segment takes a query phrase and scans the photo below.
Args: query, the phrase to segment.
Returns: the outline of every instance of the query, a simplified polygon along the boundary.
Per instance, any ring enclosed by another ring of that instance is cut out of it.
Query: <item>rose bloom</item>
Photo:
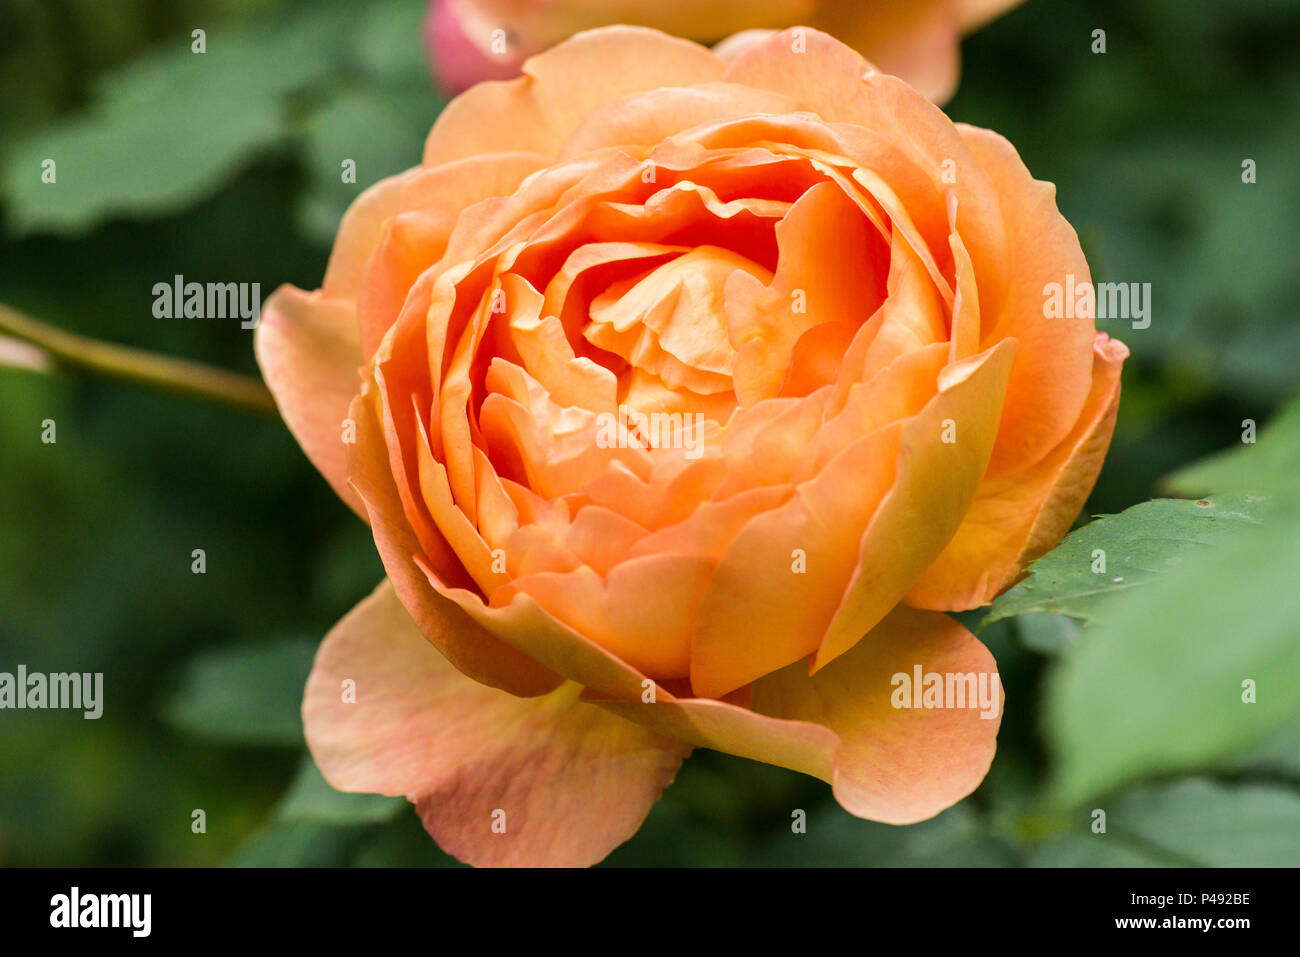
[[[611,24],[638,24],[707,42],[754,29],[809,25],[828,33],[855,48],[881,70],[901,76],[936,102],[946,102],[956,89],[959,72],[959,43],[961,35],[972,32],[1024,0],[728,0],[432,0],[425,23],[425,41],[432,69],[443,87],[456,93],[481,80],[510,78],[518,74],[525,59],[583,30]]]
[[[994,132],[954,124],[924,97],[826,35],[800,28],[731,47],[731,56],[642,27],[612,27],[585,33],[527,62],[522,78],[478,85],[449,104],[429,134],[422,165],[368,189],[345,215],[320,291],[283,287],[267,302],[255,345],[266,380],[306,454],[372,530],[388,579],[325,637],[302,706],[309,750],[334,788],[407,796],[437,843],[472,864],[593,864],[634,833],[691,748],[704,746],[818,776],[851,814],[898,825],[931,817],[977,787],[993,757],[1001,698],[990,652],[947,612],[986,604],[1067,531],[1093,485],[1112,431],[1126,349],[1085,318],[1044,318],[1045,286],[1090,275],[1074,231],[1056,209],[1053,185],[1033,180],[1013,148]],[[993,708],[900,695],[899,675],[968,675],[998,692]]]

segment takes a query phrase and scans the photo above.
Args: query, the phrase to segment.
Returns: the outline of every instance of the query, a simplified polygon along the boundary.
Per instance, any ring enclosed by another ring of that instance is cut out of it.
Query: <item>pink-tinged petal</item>
[[[962,33],[970,33],[1024,2],[1024,0],[957,0]]]
[[[860,643],[810,678],[799,663],[754,684],[751,706],[762,715],[825,726],[840,738],[830,779],[837,799],[844,808],[857,816],[893,824],[908,824],[931,817],[972,792],[986,774],[995,751],[1003,699],[1000,679],[995,679],[996,663],[985,646],[955,620],[940,614],[899,608],[877,625]],[[988,707],[897,708],[895,675],[904,674],[911,680],[919,667],[921,674],[975,675],[976,692],[982,675]]]
[[[442,88],[447,92],[456,93],[484,80],[504,80],[515,76],[520,72],[524,55],[517,50],[507,47],[496,53],[492,51],[490,30],[486,49],[474,40],[478,33],[473,27],[474,20],[466,21],[466,10],[472,10],[472,5],[454,0],[435,0],[426,17],[424,29],[425,44],[430,57],[430,64]]]
[[[970,793],[984,777],[994,754],[1003,701],[1000,681],[993,683],[996,664],[986,648],[960,624],[948,616],[899,607],[866,638],[812,678],[800,661],[723,700],[675,697],[658,688],[654,701],[612,698],[588,691],[584,697],[619,715],[681,741],[798,771],[830,782],[841,805],[858,816],[900,825],[929,818]],[[895,674],[914,676],[917,665],[925,673],[976,675],[984,674],[989,708],[945,709],[894,709]]]
[[[428,137],[423,158],[426,167],[485,153],[525,151],[557,156],[567,138],[592,111],[600,105],[632,93],[668,86],[685,86],[719,79],[723,66],[707,48],[645,28],[614,26],[582,33],[523,63],[524,75],[514,80],[482,83],[459,96],[443,110]]]
[[[53,358],[44,350],[22,340],[0,335],[0,366],[40,372],[51,372],[55,366]]]
[[[479,625],[433,587],[425,570],[431,565],[408,522],[391,472],[381,430],[370,400],[365,395],[356,397],[349,412],[357,425],[357,442],[349,448],[350,479],[367,510],[378,549],[394,591],[423,633],[456,668],[477,682],[521,696],[537,696],[554,690],[563,680],[531,658],[509,646]],[[449,546],[444,542],[442,560],[456,561]]]
[[[323,292],[307,293],[288,285],[280,287],[265,303],[254,339],[255,353],[264,378],[290,430],[310,460],[349,507],[364,518],[366,510],[348,483],[346,435],[350,403],[360,391],[361,347],[354,306],[348,301],[330,298]]]
[[[1093,387],[1076,428],[1049,456],[1024,471],[985,480],[959,530],[942,554],[910,588],[905,601],[914,607],[938,610],[964,610],[985,604],[1016,581],[1029,563],[1046,552],[1064,535],[1083,506],[1095,482],[1111,438],[1120,394],[1120,369],[1129,352],[1123,344],[1099,332],[1095,348]]]
[[[988,465],[1009,376],[1016,354],[1016,340],[1004,340],[982,354],[944,368],[939,378],[939,393],[922,411],[904,424],[896,480],[860,540],[858,565],[813,660],[813,670],[820,669],[851,648],[899,602],[916,578],[932,563],[955,534],[971,504]]]
[[[690,748],[578,699],[581,688],[571,682],[542,697],[524,699],[478,684],[457,671],[428,643],[386,582],[342,620],[323,641],[307,685],[302,713],[308,745],[327,782],[341,790],[403,795],[413,802],[428,832],[443,849],[464,861],[481,866],[587,866],[597,862],[634,833],[677,770]]]

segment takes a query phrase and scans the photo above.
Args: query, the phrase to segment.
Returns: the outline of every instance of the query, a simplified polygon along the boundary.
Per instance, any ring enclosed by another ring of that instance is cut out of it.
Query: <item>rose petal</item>
[[[571,132],[599,105],[632,93],[668,86],[685,86],[719,79],[723,66],[706,47],[645,28],[618,26],[583,33],[524,62],[524,76],[514,80],[482,83],[454,99],[441,113],[426,141],[423,165],[432,166],[464,157],[499,152],[527,151],[557,156]],[[599,82],[573,82],[581,77],[599,77]]]
[[[365,519],[367,512],[348,482],[347,449],[344,443],[351,401],[360,391],[361,348],[354,307],[348,301],[331,298],[322,291],[307,293],[288,285],[280,287],[265,303],[254,337],[255,354],[264,378],[290,430],[310,460],[349,507]]]
[[[895,709],[892,704],[894,674],[913,676],[916,665],[926,672],[987,675],[986,687],[991,693],[996,664],[988,650],[958,622],[944,615],[899,607],[878,625],[869,636],[812,678],[799,662],[753,685],[748,708],[732,700],[674,698],[660,690],[654,701],[609,699],[589,692],[583,695],[614,713],[685,742],[788,768],[831,782],[838,802],[856,816],[897,824],[912,823],[930,817],[969,794],[983,779],[994,755],[1003,702],[999,678],[996,712],[984,719],[979,709]]]
[[[994,754],[1002,710],[1001,681],[985,678],[990,704],[996,696],[996,712],[986,717],[979,708],[895,708],[893,676],[920,673],[995,675],[996,663],[986,647],[959,623],[944,615],[899,608],[877,625],[860,643],[810,678],[799,664],[755,683],[751,707],[764,715],[825,725],[840,737],[831,780],[837,801],[854,815],[893,824],[907,824],[929,818],[969,794],[984,779]]]
[[[1120,368],[1129,351],[1119,341],[1097,334],[1092,391],[1076,428],[1049,456],[1024,471],[984,481],[958,532],[942,553],[909,590],[905,601],[914,607],[938,610],[964,610],[985,604],[1014,582],[1027,565],[1054,545],[1068,529],[1087,499],[1099,472],[1113,429],[1120,391]]]
[[[1092,349],[1095,330],[1092,317],[1046,319],[1044,285],[1052,281],[1064,285],[1072,274],[1076,286],[1090,281],[1089,269],[1073,227],[1060,215],[1055,202],[1055,185],[1033,179],[1013,146],[996,132],[958,124],[959,135],[995,183],[1008,238],[1007,258],[999,267],[1009,278],[1000,307],[987,310],[981,295],[981,344],[985,348],[1001,338],[1016,337],[1021,343],[990,468],[996,474],[1029,465],[1058,445],[1075,426],[1092,384]],[[969,222],[974,212],[962,204],[956,212],[959,221]],[[975,276],[989,276],[977,260]]]
[[[425,640],[386,582],[342,620],[323,641],[307,685],[302,714],[309,747],[326,780],[339,790],[404,795],[413,802],[428,832],[448,853],[477,866],[585,866],[595,863],[634,834],[690,748],[579,700],[579,686],[569,683],[542,697],[524,699],[478,684],[458,672]],[[343,685],[350,679],[356,699],[346,699]]]
[[[850,648],[899,602],[917,576],[934,561],[959,527],[986,470],[994,440],[1006,385],[1016,354],[1016,340],[1004,340],[984,353],[945,368],[940,375],[940,393],[917,415],[904,424],[896,481],[861,538],[858,566],[812,663],[813,670],[819,669]],[[942,440],[950,424],[953,428],[953,442]]]

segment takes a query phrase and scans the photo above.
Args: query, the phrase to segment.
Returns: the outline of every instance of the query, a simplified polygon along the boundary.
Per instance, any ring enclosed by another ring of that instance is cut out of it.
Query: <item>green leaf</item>
[[[310,176],[309,186],[304,192],[297,217],[300,229],[307,237],[327,245],[333,240],[344,211],[365,189],[382,179],[419,164],[425,138],[443,102],[430,89],[427,77],[405,85],[369,86],[342,92],[325,103],[308,121],[305,157]],[[355,182],[343,182],[343,161],[354,163]]]
[[[389,820],[409,804],[404,798],[373,794],[338,792],[326,782],[309,755],[305,755],[296,778],[275,812],[278,819],[284,821],[305,821],[320,824],[349,824],[372,823]]]
[[[105,74],[97,85],[98,96],[89,110],[55,125],[39,128],[13,148],[0,172],[0,184],[16,231],[81,232],[114,215],[158,214],[173,211],[208,195],[255,156],[288,137],[290,98],[338,69],[357,17],[346,5],[325,2],[274,21],[208,28],[205,53],[192,53],[190,36],[174,37],[150,55]],[[43,161],[55,161],[56,182],[42,182]]]
[[[322,867],[343,866],[356,845],[369,830],[365,826],[342,827],[305,821],[281,821],[277,820],[243,844],[228,861],[235,867]]]
[[[1296,622],[1300,620],[1300,592],[1294,579],[1300,564],[1300,524],[1277,517],[1231,538],[1215,548],[1188,554],[1178,571],[1109,598],[1104,607],[1104,622],[1090,627],[1076,651],[1064,657],[1046,692],[1048,734],[1058,758],[1054,793],[1064,801],[1080,801],[1141,777],[1216,765],[1264,741],[1300,713],[1300,641],[1296,641]],[[1247,702],[1247,682],[1253,682],[1255,702]]]
[[[1028,579],[996,600],[980,627],[1006,617],[1049,611],[1089,621],[1098,617],[1116,595],[1127,592],[1140,591],[1232,535],[1259,522],[1263,503],[1247,496],[1221,496],[1211,500],[1160,499],[1137,505],[1117,515],[1103,516],[1069,535],[1058,547],[1032,564]]]
[[[1022,643],[1025,647],[1044,655],[1054,656],[1070,650],[1078,642],[1082,626],[1078,620],[1064,615],[1051,613],[1033,613],[1021,615],[1013,620]]]
[[[1202,779],[1188,779],[1129,792],[1106,811],[1106,833],[1094,834],[1085,828],[1038,846],[1028,861],[1033,866],[1182,866],[1241,867],[1294,866],[1300,859],[1300,793],[1288,788],[1260,784],[1226,785]]]
[[[427,87],[431,81],[423,39],[423,22],[430,9],[427,0],[380,0],[369,7],[356,35],[354,48],[360,65],[372,76],[396,79],[418,79]]]
[[[1220,452],[1179,470],[1162,481],[1161,486],[1174,494],[1201,495],[1212,493],[1249,493],[1293,497],[1300,491],[1300,483],[1296,480],[1300,472],[1300,398],[1295,398],[1285,405],[1257,435],[1255,444],[1243,442],[1241,446]]]
[[[188,663],[179,688],[164,704],[163,717],[170,725],[188,735],[224,743],[301,746],[303,737],[300,713],[303,690],[319,642],[305,638],[288,638],[203,652]]]

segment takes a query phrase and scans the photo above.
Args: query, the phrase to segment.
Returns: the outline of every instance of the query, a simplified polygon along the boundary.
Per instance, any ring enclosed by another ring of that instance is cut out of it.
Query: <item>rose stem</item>
[[[0,331],[38,347],[48,354],[55,364],[113,379],[121,380],[265,413],[278,414],[272,395],[258,379],[194,362],[100,341],[58,329],[36,320],[0,302]]]

